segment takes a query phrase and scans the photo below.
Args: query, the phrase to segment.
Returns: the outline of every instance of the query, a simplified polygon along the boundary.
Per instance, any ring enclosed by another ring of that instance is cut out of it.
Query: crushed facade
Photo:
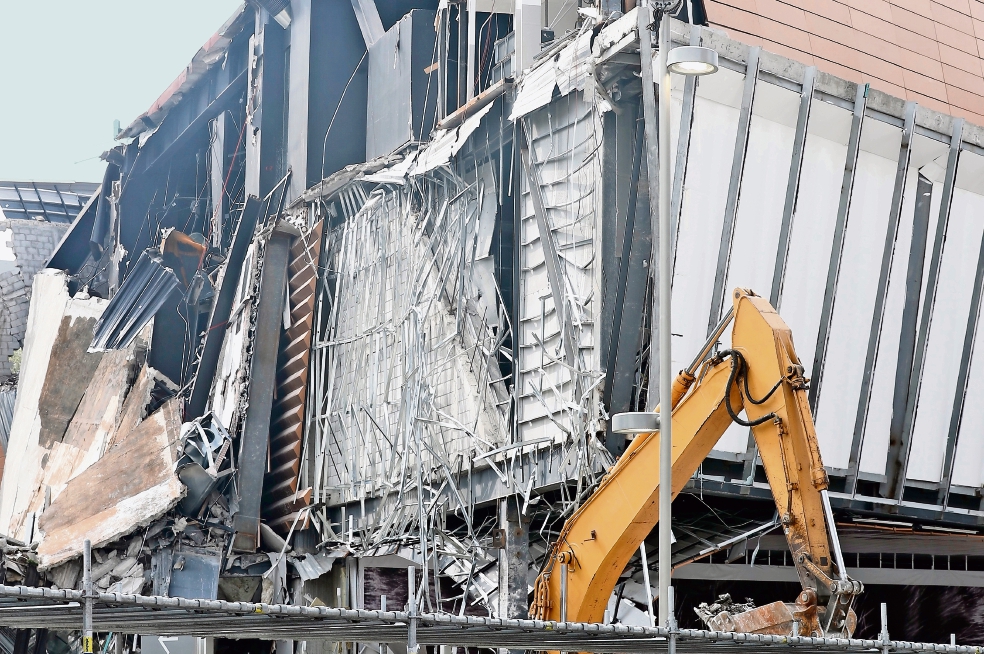
[[[0,484],[0,531],[6,535],[6,583],[79,588],[83,539],[95,547],[94,581],[105,592],[378,609],[407,602],[407,566],[416,566],[426,610],[506,617],[525,616],[530,582],[558,530],[627,446],[607,425],[615,412],[652,409],[658,390],[648,371],[660,360],[652,339],[654,230],[640,99],[637,8],[601,5],[460,3],[294,0],[243,5],[150,110],[126,128],[108,161],[101,195],[74,220],[44,271],[36,275],[7,457],[17,457]],[[722,70],[706,79],[674,79],[672,111],[674,270],[673,322],[673,366],[684,368],[719,318],[731,287],[749,287],[771,300],[791,326],[812,383],[811,399],[850,572],[868,586],[863,602],[946,601],[956,591],[972,606],[984,604],[980,447],[984,416],[973,401],[984,365],[974,354],[983,284],[984,128],[873,84],[869,87],[723,33],[718,2],[691,3],[712,27],[669,18],[676,44],[699,43],[718,51]],[[687,621],[694,606],[740,586],[761,603],[797,585],[750,433],[734,424],[675,504],[673,560]],[[643,565],[636,559],[608,605],[611,621],[649,625]],[[892,635],[930,641],[955,632],[962,643],[982,637],[979,624],[954,617],[932,624],[914,619]],[[278,643],[278,651],[327,651],[332,644]],[[861,617],[858,632],[874,638],[878,619]]]

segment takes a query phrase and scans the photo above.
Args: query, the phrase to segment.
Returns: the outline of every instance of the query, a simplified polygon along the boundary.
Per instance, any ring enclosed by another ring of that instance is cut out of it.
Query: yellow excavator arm
[[[733,615],[725,611],[707,620],[712,630],[805,635],[850,636],[856,621],[851,605],[863,586],[846,575],[826,490],[828,483],[807,398],[807,378],[794,349],[790,329],[766,300],[747,290],[734,290],[734,306],[689,368],[681,372],[674,383],[672,416],[673,496],[679,494],[732,421],[751,427],[803,590],[794,603],[777,602]],[[638,435],[581,507],[567,520],[534,586],[531,615],[539,619],[600,622],[618,579],[634,553],[658,521],[659,432]],[[732,349],[712,354],[711,348],[733,317]],[[562,611],[560,569],[567,569],[566,610]]]

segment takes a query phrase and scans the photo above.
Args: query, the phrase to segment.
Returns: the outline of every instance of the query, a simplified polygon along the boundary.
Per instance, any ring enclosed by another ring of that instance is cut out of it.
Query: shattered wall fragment
[[[46,443],[61,438],[84,393],[95,365],[90,361],[82,367],[94,325],[105,305],[103,300],[79,297],[70,299],[65,274],[55,271],[42,271],[35,279],[21,374],[8,447],[7,456],[18,461],[18,465],[7,468],[0,486],[0,524],[7,535],[30,541],[33,534],[33,516],[27,516],[39,492],[43,503],[44,493],[38,482],[50,451]],[[53,397],[45,392],[49,388],[58,390]],[[53,427],[52,420],[57,421],[58,427]]]
[[[100,459],[66,484],[63,492],[56,497],[43,513],[38,525],[42,535],[38,555],[41,568],[54,566],[79,554],[84,540],[89,539],[96,548],[115,541],[160,517],[175,505],[187,491],[174,472],[180,426],[178,401],[169,400],[155,413],[145,419],[119,438]]]

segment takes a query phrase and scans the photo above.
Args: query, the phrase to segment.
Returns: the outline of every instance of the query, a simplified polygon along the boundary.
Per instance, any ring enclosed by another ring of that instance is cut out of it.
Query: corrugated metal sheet
[[[160,254],[154,250],[144,250],[141,255],[96,324],[90,351],[105,351],[127,347],[138,333],[154,316],[180,284],[173,271],[164,265]]]
[[[264,483],[263,518],[270,526],[285,534],[289,531],[303,508],[310,505],[311,488],[297,490],[300,469],[315,300],[318,281],[318,268],[323,232],[323,222],[319,221],[305,234],[294,241],[290,251],[288,287],[288,309],[289,321],[282,334],[278,361],[277,384],[271,418],[270,464]],[[302,529],[307,523],[306,518],[297,525]]]

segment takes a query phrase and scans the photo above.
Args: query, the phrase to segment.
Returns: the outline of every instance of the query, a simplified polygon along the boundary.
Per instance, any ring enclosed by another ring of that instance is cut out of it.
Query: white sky
[[[239,0],[0,0],[0,143],[0,179],[51,181],[100,181],[105,164],[96,157],[113,145],[113,119],[119,119],[123,127],[145,111],[191,60],[197,50],[240,6]]]

